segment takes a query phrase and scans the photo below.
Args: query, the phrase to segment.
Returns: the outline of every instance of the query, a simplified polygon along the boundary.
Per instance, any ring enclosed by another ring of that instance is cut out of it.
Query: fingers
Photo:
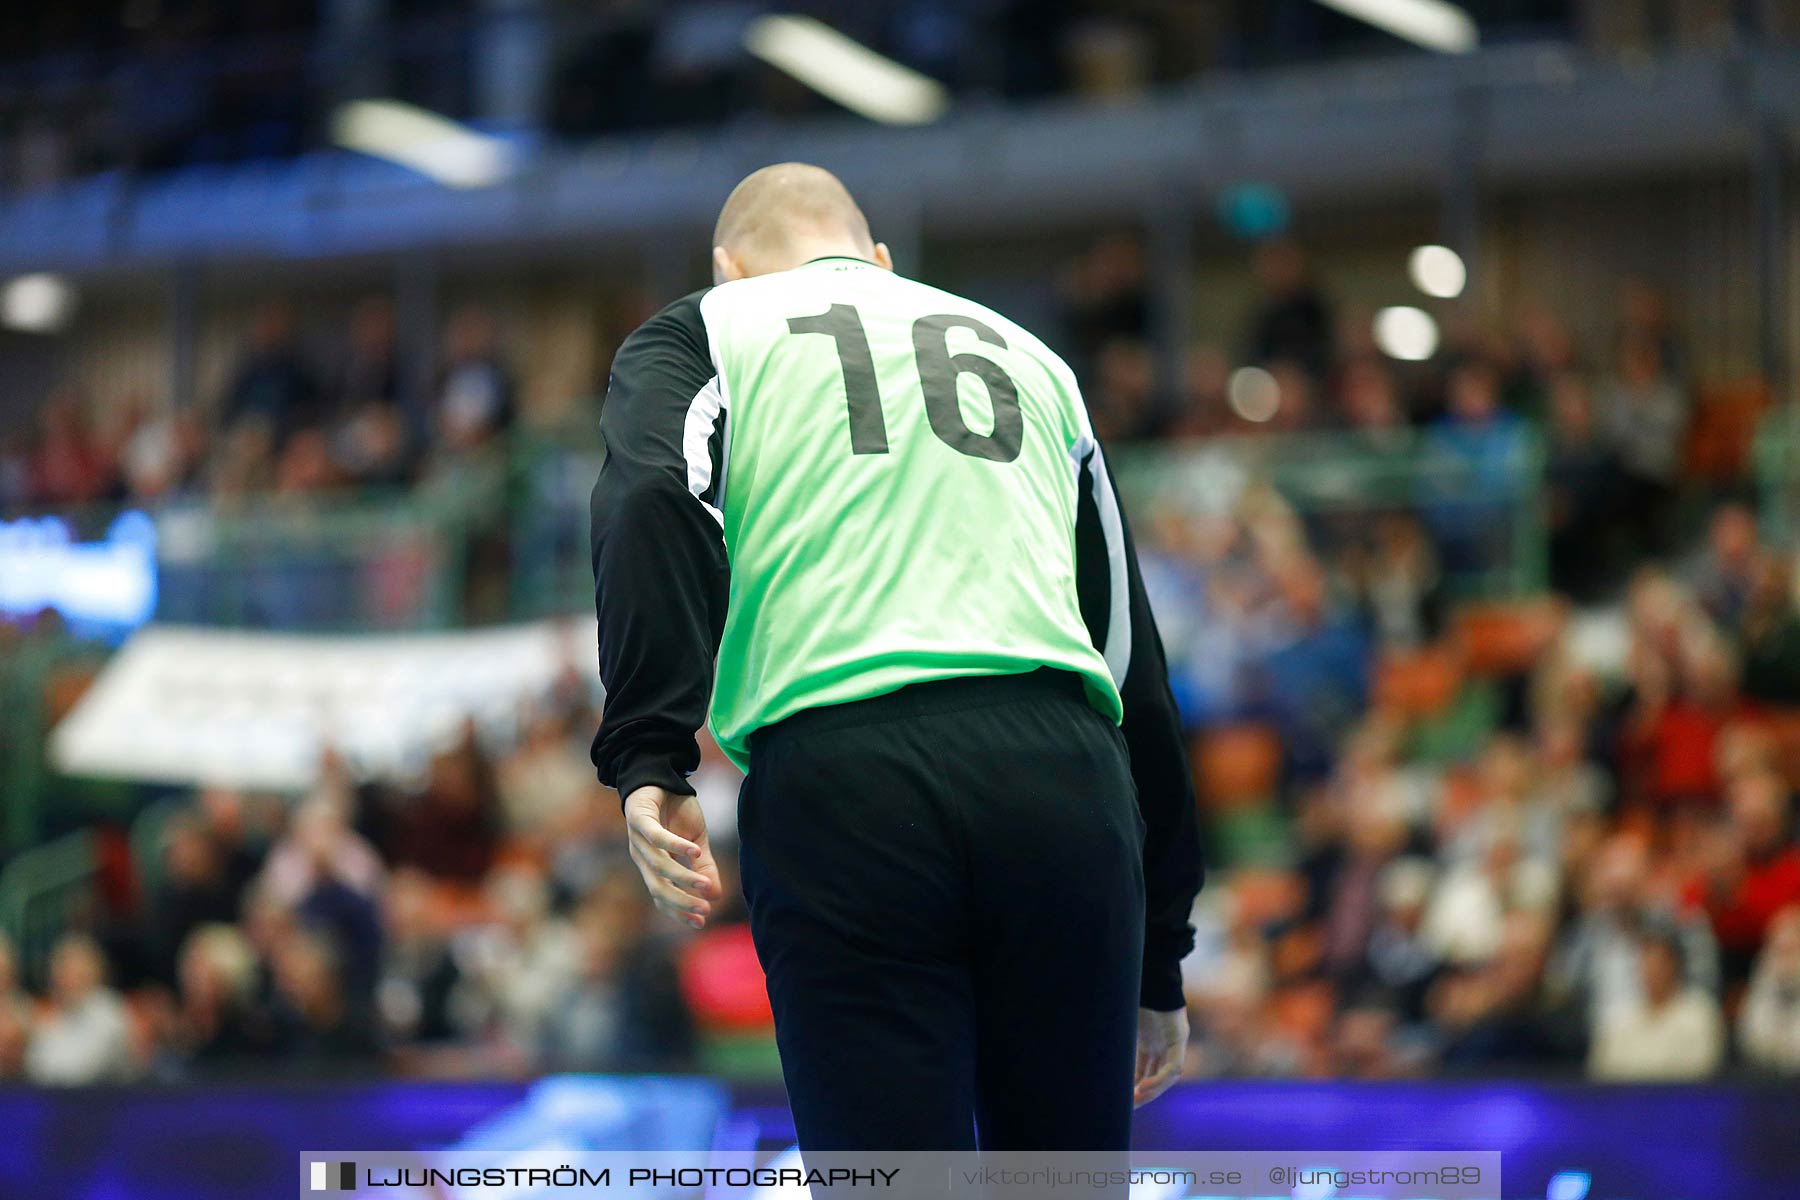
[[[627,820],[628,830],[634,841],[640,841],[657,850],[692,864],[700,860],[703,852],[698,845],[671,832],[651,814],[639,812],[631,815]]]
[[[703,863],[704,853],[700,846],[667,830],[652,813],[639,811],[630,815],[627,820],[629,849],[657,909],[695,929],[703,928],[711,909],[710,899],[718,888],[709,876],[691,868]]]
[[[1141,1107],[1164,1093],[1179,1078],[1181,1059],[1172,1052],[1166,1052],[1153,1059],[1152,1069],[1146,1074],[1142,1072],[1134,1089],[1133,1102],[1135,1107]]]

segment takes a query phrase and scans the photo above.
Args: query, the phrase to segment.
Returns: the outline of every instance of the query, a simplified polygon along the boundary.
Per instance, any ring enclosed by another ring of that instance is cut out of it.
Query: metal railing
[[[1541,590],[1547,581],[1547,541],[1543,491],[1544,451],[1536,433],[1519,425],[1489,441],[1449,439],[1430,433],[1397,432],[1374,439],[1351,433],[1314,433],[1223,438],[1194,443],[1122,449],[1113,455],[1115,473],[1135,523],[1143,530],[1155,518],[1230,515],[1263,488],[1277,493],[1305,524],[1315,548],[1328,551],[1345,541],[1365,536],[1377,517],[1403,513],[1417,520],[1437,547],[1448,588],[1457,596],[1518,596]]]
[[[86,831],[76,831],[16,855],[0,872],[0,928],[15,947],[22,976],[33,983],[42,980],[55,942],[69,926],[71,917],[91,900],[98,871],[93,835]]]

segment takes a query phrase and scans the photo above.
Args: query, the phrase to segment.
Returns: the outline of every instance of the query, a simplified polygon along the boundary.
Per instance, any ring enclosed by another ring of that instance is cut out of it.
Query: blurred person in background
[[[246,352],[234,371],[218,407],[220,424],[229,432],[249,422],[267,429],[271,450],[279,452],[293,433],[320,425],[328,415],[320,387],[300,353],[293,311],[285,302],[275,301],[264,305],[254,317]]]
[[[1376,454],[1399,453],[1410,447],[1412,438],[1392,369],[1377,355],[1359,354],[1342,364],[1336,383],[1336,404],[1339,421],[1347,432],[1350,444],[1361,450]]]
[[[229,924],[237,919],[241,904],[241,885],[231,880],[216,845],[193,815],[183,814],[170,822],[162,849],[164,860],[160,882],[149,909],[150,934],[160,979],[173,982],[176,977],[176,962],[191,933],[203,925]]]
[[[492,865],[500,845],[502,826],[499,792],[494,767],[481,745],[473,720],[466,720],[455,745],[432,756],[425,789],[406,801],[397,821],[392,849],[395,862],[416,867],[437,880],[469,884],[479,883]]]
[[[1296,242],[1276,237],[1258,246],[1252,260],[1253,273],[1260,296],[1247,337],[1247,361],[1267,367],[1279,362],[1293,363],[1317,378],[1322,378],[1332,358],[1334,333],[1332,309],[1315,282],[1306,255]]]
[[[1794,838],[1789,790],[1784,780],[1772,772],[1761,770],[1733,781],[1728,790],[1728,816],[1710,831],[1701,875],[1688,884],[1687,900],[1705,906],[1722,952],[1726,980],[1734,983],[1744,980],[1777,912],[1800,902],[1800,846]]]
[[[1739,646],[1743,661],[1743,691],[1750,699],[1772,705],[1800,705],[1800,612],[1796,612],[1794,566],[1792,559],[1765,553],[1756,563],[1739,634]]]
[[[429,879],[420,872],[401,868],[390,875],[383,899],[384,939],[376,996],[383,1031],[390,1042],[400,1044],[441,1043],[468,1036],[473,1031],[466,1026],[471,1014],[465,981]]]
[[[1443,1045],[1443,1063],[1449,1069],[1466,1069],[1501,1062],[1517,1063],[1542,1060],[1547,1054],[1539,987],[1548,944],[1549,925],[1538,913],[1522,910],[1504,915],[1490,957],[1453,966],[1432,986],[1426,1006]]]
[[[1642,992],[1639,1002],[1605,1014],[1597,1028],[1589,1060],[1589,1077],[1604,1081],[1696,1081],[1711,1077],[1722,1065],[1725,1047],[1721,1012],[1715,997],[1688,980],[1681,939],[1671,931],[1652,928],[1642,936],[1639,957]]]
[[[1441,956],[1424,935],[1424,913],[1434,882],[1435,869],[1429,859],[1409,857],[1388,862],[1377,882],[1380,912],[1369,938],[1359,989],[1362,995],[1393,1011],[1405,1025],[1415,1025],[1424,1019],[1426,998],[1443,965]]]
[[[1738,1017],[1737,1032],[1745,1060],[1759,1068],[1789,1076],[1800,1075],[1800,906],[1785,908],[1771,921],[1768,936],[1751,976],[1751,982]]]
[[[1685,580],[1701,608],[1709,618],[1726,630],[1736,629],[1745,614],[1754,590],[1763,554],[1754,513],[1742,503],[1726,503],[1715,510],[1709,523],[1707,538],[1703,552],[1684,570]]]
[[[549,848],[574,820],[596,787],[592,771],[572,742],[569,725],[560,713],[531,705],[521,715],[524,733],[518,744],[502,758],[497,770],[497,788],[507,836]]]
[[[1071,342],[1071,364],[1084,376],[1095,370],[1102,347],[1117,339],[1140,342],[1149,335],[1151,327],[1148,270],[1142,241],[1131,233],[1118,233],[1101,238],[1073,261],[1062,282],[1063,322]]]
[[[233,924],[207,924],[195,928],[180,947],[178,973],[177,1047],[190,1074],[203,1076],[229,1073],[272,1051],[274,1032],[268,1014],[259,1005],[259,965],[252,945]]]
[[[294,812],[288,831],[270,850],[257,883],[259,891],[288,908],[296,908],[324,883],[335,883],[372,900],[377,894],[385,874],[384,862],[374,848],[349,826],[343,797],[320,792],[302,801]]]
[[[67,934],[57,942],[50,961],[50,983],[46,1006],[33,1022],[26,1057],[26,1073],[33,1084],[54,1086],[80,1086],[127,1081],[135,1072],[125,1005],[119,995],[106,985],[106,960],[97,942],[83,934]]]
[[[332,458],[349,481],[364,487],[396,487],[410,483],[417,474],[419,434],[408,417],[401,394],[392,304],[383,297],[368,297],[359,302],[351,313],[348,351],[333,384],[333,407],[338,419],[332,434]]]
[[[27,462],[31,500],[37,505],[78,505],[94,503],[107,497],[115,488],[115,468],[102,442],[94,430],[85,397],[77,390],[65,388],[53,393],[37,412],[37,436],[31,447]]]
[[[1672,372],[1655,338],[1639,330],[1621,338],[1614,370],[1600,390],[1597,405],[1602,425],[1621,467],[1622,513],[1634,532],[1639,553],[1666,553],[1671,547],[1670,517],[1681,467],[1681,457],[1691,404],[1686,390]]]
[[[444,357],[436,393],[435,418],[442,445],[454,455],[485,446],[512,426],[515,413],[515,385],[512,371],[501,356],[494,318],[483,308],[469,304],[451,315],[445,337]]]
[[[1411,512],[1392,512],[1379,515],[1366,545],[1353,542],[1336,561],[1339,582],[1361,613],[1363,619],[1384,649],[1418,649],[1428,644],[1440,628],[1447,604],[1442,573],[1432,541],[1420,522]]]
[[[1426,489],[1429,501],[1424,513],[1448,566],[1462,571],[1486,569],[1508,562],[1511,550],[1514,474],[1527,449],[1527,430],[1517,415],[1502,407],[1499,375],[1490,362],[1471,356],[1451,367],[1446,384],[1446,413],[1431,426],[1427,439],[1428,451],[1442,457],[1441,468]]]
[[[18,975],[18,965],[10,941],[0,932],[0,1083],[20,1079],[24,1076],[26,1051],[29,1041],[32,1011],[30,997],[25,993]]]
[[[1548,419],[1548,459],[1545,467],[1550,580],[1553,588],[1589,603],[1600,598],[1612,581],[1619,549],[1611,525],[1618,518],[1622,487],[1613,447],[1597,423],[1589,384],[1574,372],[1564,371],[1549,381],[1546,403]]]
[[[1642,954],[1644,930],[1653,926],[1666,930],[1680,942],[1689,977],[1702,987],[1717,988],[1719,978],[1718,951],[1708,925],[1687,911],[1656,902],[1651,896],[1651,858],[1642,839],[1620,832],[1607,840],[1591,858],[1577,865],[1579,874],[1572,884],[1577,906],[1573,921],[1565,925],[1551,958],[1546,985],[1552,1002],[1564,1008],[1573,1027],[1564,1031],[1566,1045],[1585,1045],[1593,1033],[1621,1015],[1639,1010],[1644,1003]]]
[[[536,868],[512,864],[494,870],[484,887],[493,921],[470,934],[467,967],[478,989],[484,1016],[505,1052],[528,1057],[539,1045],[553,1006],[580,972],[583,950],[571,924],[551,911],[549,888]]]
[[[1099,350],[1091,392],[1091,417],[1097,434],[1111,443],[1138,441],[1155,435],[1161,418],[1154,358],[1147,343],[1137,338],[1109,339]]]
[[[343,962],[328,933],[295,926],[277,945],[271,963],[273,985],[272,1008],[276,1047],[286,1071],[306,1075],[328,1075],[366,1071],[380,1053],[371,1008],[359,1002],[346,986]]]
[[[551,1070],[664,1072],[689,1065],[694,1047],[693,1025],[666,944],[650,936],[648,925],[651,903],[628,869],[610,874],[581,906],[574,919],[579,955],[578,969],[549,1009],[541,1041],[541,1059]]]

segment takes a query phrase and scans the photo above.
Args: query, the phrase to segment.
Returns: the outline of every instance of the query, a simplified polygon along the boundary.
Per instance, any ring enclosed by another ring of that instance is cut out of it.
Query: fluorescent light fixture
[[[1473,52],[1479,45],[1479,32],[1475,21],[1461,8],[1444,0],[1317,0],[1324,6],[1360,20],[1425,48],[1445,53],[1459,54]]]
[[[1386,355],[1401,361],[1420,362],[1430,359],[1439,346],[1439,330],[1436,322],[1427,312],[1415,307],[1397,306],[1382,309],[1376,314],[1373,325],[1373,335],[1378,348]]]
[[[745,28],[744,41],[747,51],[835,102],[873,120],[894,125],[923,125],[945,114],[950,104],[948,90],[939,82],[879,54],[829,26],[806,16],[771,15],[755,18]]]
[[[511,173],[514,163],[511,148],[501,140],[477,132],[451,120],[412,105],[386,100],[367,100],[348,103],[333,118],[333,139],[341,146],[407,166],[448,187],[477,188],[500,182]]]
[[[17,331],[33,333],[56,333],[67,325],[74,312],[76,298],[73,286],[61,276],[48,273],[34,273],[16,277],[0,288],[0,324]]]
[[[1452,249],[1439,245],[1425,245],[1414,249],[1409,260],[1409,272],[1413,282],[1425,294],[1442,299],[1452,299],[1462,294],[1467,282],[1467,269],[1461,257]]]

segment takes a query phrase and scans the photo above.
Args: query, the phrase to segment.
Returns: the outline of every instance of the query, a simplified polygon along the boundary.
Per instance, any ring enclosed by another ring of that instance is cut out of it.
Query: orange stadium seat
[[[1267,798],[1275,791],[1282,759],[1280,740],[1273,728],[1260,724],[1241,724],[1205,730],[1194,738],[1190,747],[1190,759],[1201,804],[1214,809],[1239,807]]]
[[[1768,384],[1758,378],[1703,386],[1688,430],[1685,449],[1685,472],[1691,478],[1716,482],[1731,482],[1741,478],[1747,466],[1758,423],[1770,400]]]
[[[1382,655],[1376,665],[1373,694],[1376,706],[1407,718],[1427,717],[1444,711],[1454,700],[1463,678],[1463,669],[1459,657],[1447,647],[1437,646],[1421,650],[1388,652]]]
[[[1565,606],[1555,598],[1543,597],[1519,601],[1470,604],[1459,609],[1452,620],[1452,632],[1472,674],[1487,676],[1509,676],[1525,672],[1560,633],[1565,617]]]

